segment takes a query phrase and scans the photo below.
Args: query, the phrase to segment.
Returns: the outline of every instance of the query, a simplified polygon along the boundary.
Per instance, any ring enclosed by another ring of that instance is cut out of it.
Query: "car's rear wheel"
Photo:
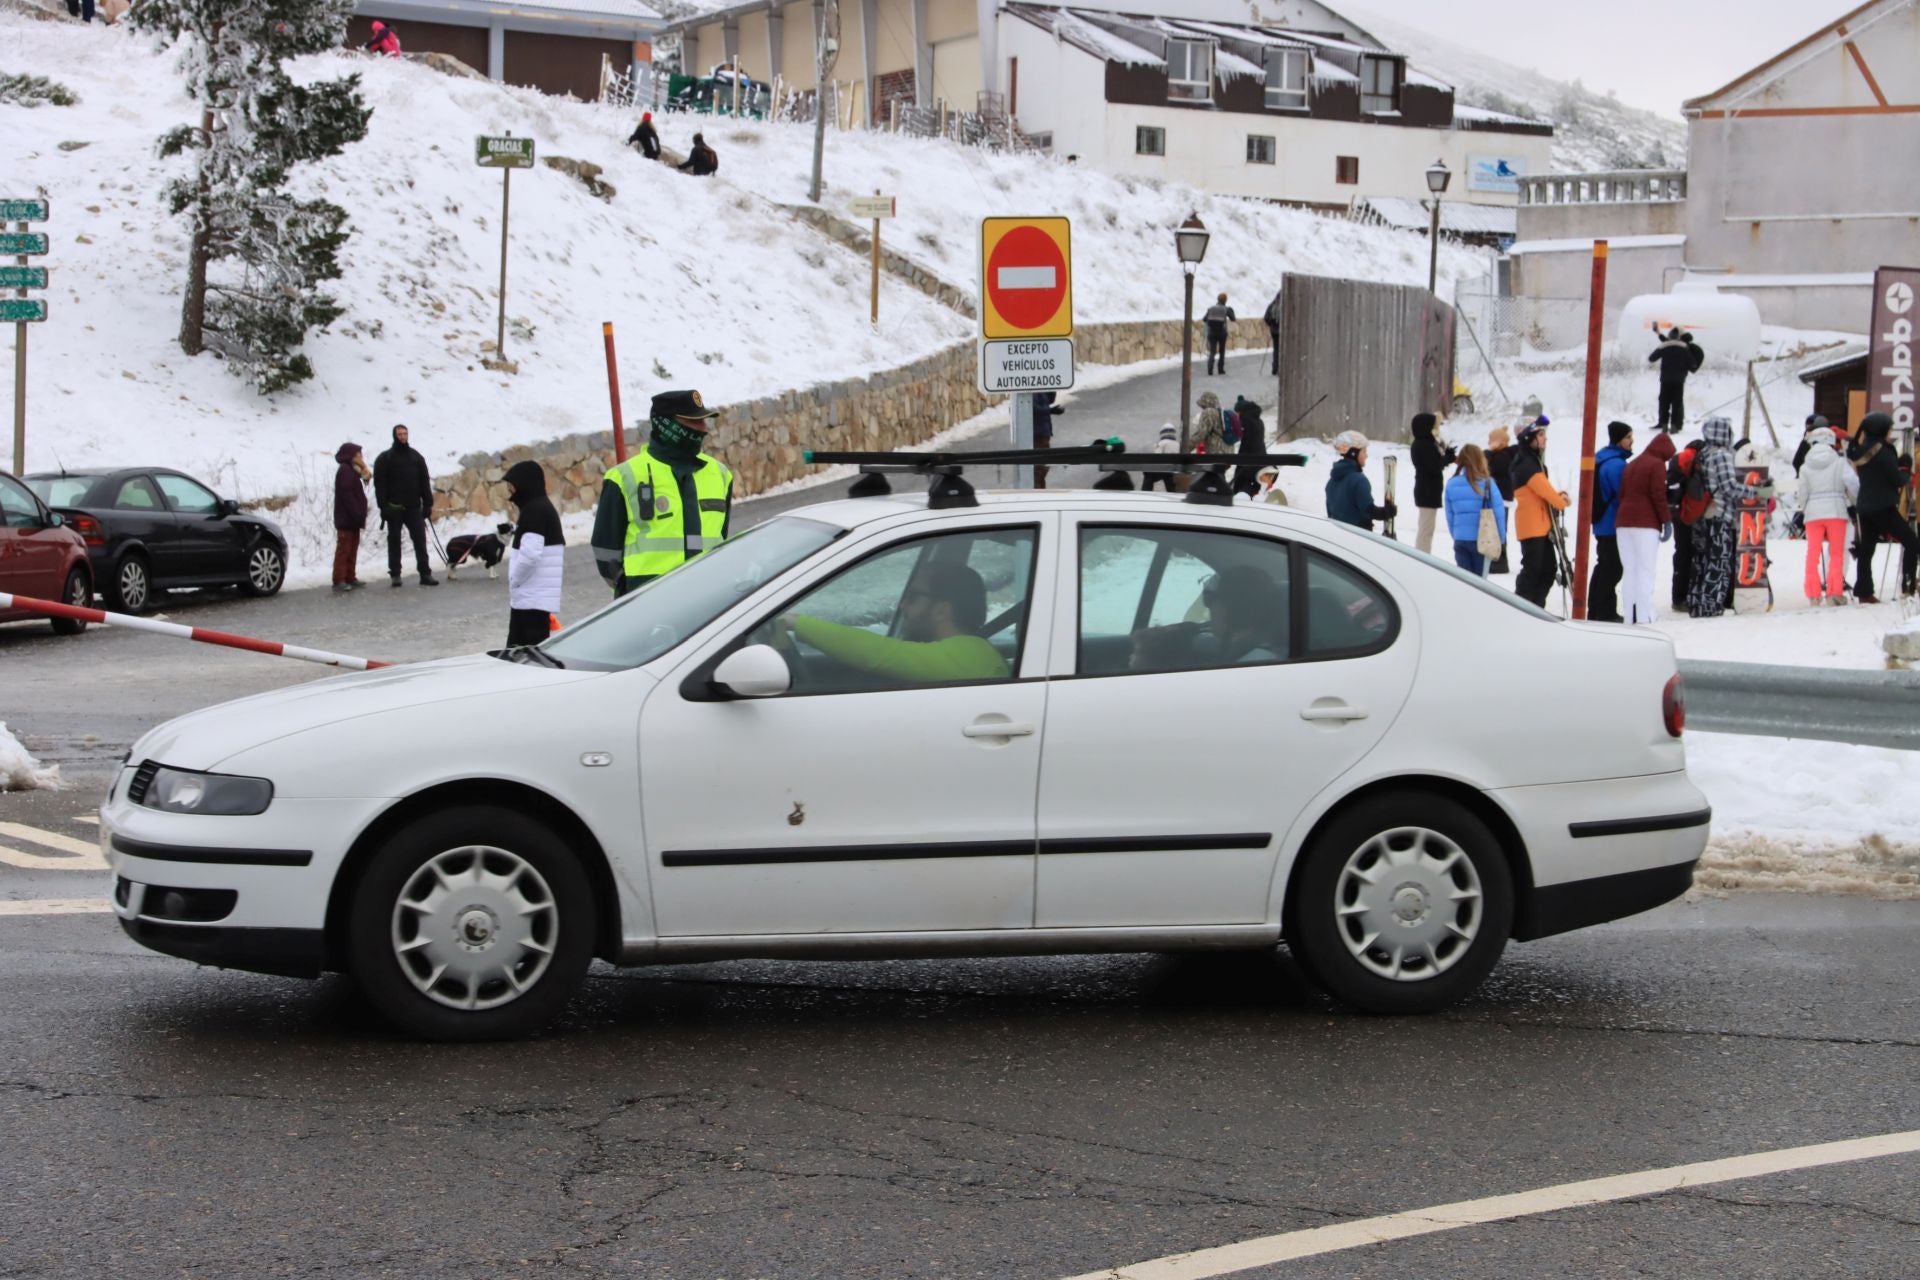
[[[154,592],[150,567],[144,556],[134,551],[123,557],[115,567],[108,592],[111,605],[117,611],[129,614],[144,613],[151,605]]]
[[[284,582],[286,565],[283,550],[274,543],[262,541],[248,553],[246,578],[241,585],[244,593],[250,596],[265,597],[277,594]]]
[[[589,880],[577,860],[548,828],[514,811],[483,806],[431,814],[399,831],[375,854],[353,892],[348,931],[348,966],[377,1010],[398,1028],[429,1039],[466,1041],[508,1038],[534,1031],[556,1017],[581,983],[593,952],[595,922]]]
[[[1373,798],[1336,817],[1307,850],[1288,905],[1287,937],[1291,950],[1311,975],[1341,1000],[1367,1012],[1397,1014],[1432,1012],[1457,1002],[1478,987],[1498,960],[1510,932],[1513,909],[1512,875],[1497,840],[1477,816],[1454,800],[1424,792],[1402,792]]]
[[[84,569],[74,568],[69,574],[64,585],[61,598],[63,602],[75,607],[88,607],[91,602],[91,581]],[[83,632],[88,624],[84,619],[54,618],[51,622],[52,630],[58,635],[74,635]]]

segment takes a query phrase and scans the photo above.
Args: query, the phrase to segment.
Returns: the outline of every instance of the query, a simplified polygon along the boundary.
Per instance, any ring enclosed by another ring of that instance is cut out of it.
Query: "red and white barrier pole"
[[[253,638],[202,628],[0,592],[0,609],[15,609],[98,624],[118,626],[173,637],[355,670],[369,670],[393,665],[386,662]]]

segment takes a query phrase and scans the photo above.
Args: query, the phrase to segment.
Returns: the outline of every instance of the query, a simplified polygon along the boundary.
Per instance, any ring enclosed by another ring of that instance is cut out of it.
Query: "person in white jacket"
[[[1806,532],[1804,589],[1810,604],[1819,605],[1823,598],[1834,605],[1845,604],[1845,559],[1850,524],[1848,510],[1857,501],[1859,481],[1855,470],[1837,450],[1834,432],[1823,428],[1807,433],[1808,450],[1799,476],[1799,501]],[[1825,551],[1824,593],[1821,557]]]
[[[508,501],[518,508],[519,518],[514,530],[508,571],[510,615],[507,643],[509,648],[539,644],[550,634],[553,615],[560,609],[564,559],[564,537],[559,516],[546,492],[545,474],[538,462],[524,459],[507,470],[503,478],[509,487]]]

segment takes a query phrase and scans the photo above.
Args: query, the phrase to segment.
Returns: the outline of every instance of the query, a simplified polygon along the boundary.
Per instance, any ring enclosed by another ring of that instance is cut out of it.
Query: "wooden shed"
[[[1856,349],[1815,365],[1801,372],[1800,379],[1813,388],[1815,413],[1826,417],[1831,424],[1851,434],[1866,413],[1868,381],[1868,353],[1863,349]]]

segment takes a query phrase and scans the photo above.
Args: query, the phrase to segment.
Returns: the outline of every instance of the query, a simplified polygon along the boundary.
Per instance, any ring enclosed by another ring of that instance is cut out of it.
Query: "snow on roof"
[[[1382,48],[1366,46],[1342,38],[1302,32],[1288,32],[1288,38],[1317,47],[1345,52],[1378,56],[1401,56]]]
[[[1132,66],[1165,66],[1165,58],[1066,9],[1056,10],[1044,21],[1041,14],[1010,5],[1009,10],[1050,29],[1055,35],[1104,60]]]
[[[1405,80],[1407,84],[1452,92],[1453,86],[1426,74],[1418,71],[1409,65],[1406,70]]]
[[[1550,122],[1494,111],[1455,102],[1454,115],[1456,122],[1464,120],[1509,124],[1545,124]]]
[[[460,0],[443,0],[439,7],[457,10],[469,10],[493,14],[510,13],[516,10],[531,10],[543,13],[559,13],[655,22],[662,21],[662,15],[639,0],[511,0],[504,4],[482,3],[464,3]]]
[[[1712,283],[1729,288],[1859,287],[1871,288],[1875,276],[1872,272],[1854,273],[1770,274],[1733,274],[1712,276]]]
[[[1595,241],[1588,239],[1541,240],[1518,242],[1508,247],[1508,254],[1517,256],[1530,253],[1591,252]],[[1608,237],[1609,249],[1663,248],[1679,247],[1685,244],[1686,236],[1681,234]]]
[[[1223,79],[1240,78],[1264,78],[1265,72],[1263,67],[1225,48],[1217,48],[1216,53],[1216,70]]]
[[[1356,74],[1332,64],[1317,60],[1313,64],[1311,79],[1318,85],[1323,83],[1330,84],[1338,83],[1357,84],[1359,79]]]
[[[1810,385],[1821,377],[1857,363],[1863,363],[1869,355],[1869,348],[1865,343],[1852,345],[1838,354],[1823,360],[1802,370],[1798,375],[1801,381]]]
[[[1182,19],[1179,24],[1189,30],[1254,44],[1293,49],[1307,49],[1307,44],[1290,34],[1285,35],[1266,29],[1218,23]]]
[[[1443,201],[1441,207],[1441,229],[1459,234],[1514,235],[1518,224],[1516,207],[1468,203],[1463,201]],[[1430,224],[1430,215],[1423,202],[1412,198],[1375,196],[1362,200],[1361,207],[1387,226],[1409,230],[1426,230]]]

